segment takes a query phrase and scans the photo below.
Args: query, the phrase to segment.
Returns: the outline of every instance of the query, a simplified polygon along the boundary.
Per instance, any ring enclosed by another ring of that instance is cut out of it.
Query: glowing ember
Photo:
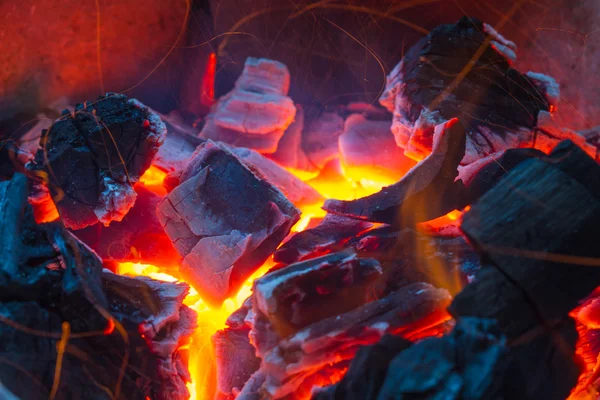
[[[236,296],[226,300],[220,308],[212,309],[202,299],[198,292],[192,288],[183,303],[198,312],[198,328],[194,334],[189,345],[182,347],[180,351],[189,351],[189,369],[192,380],[188,385],[192,400],[205,400],[212,399],[216,389],[216,363],[214,359],[212,337],[218,330],[226,328],[226,319],[240,307],[250,294],[253,281],[267,272],[274,264],[271,258],[248,279]],[[374,174],[372,170],[361,174],[354,170],[350,178],[339,163],[334,161],[326,166],[316,177],[288,169],[288,171],[307,183],[320,193],[323,197],[350,200],[370,195],[393,183],[389,176]],[[157,280],[170,281],[184,280],[177,273],[177,267],[125,262],[118,264],[116,273],[136,276],[143,275]],[[165,195],[166,191],[162,184],[167,173],[152,165],[140,179],[140,184],[160,195]],[[320,204],[295,204],[302,212],[302,219],[292,228],[292,232],[298,232],[307,228],[313,219],[325,217],[325,213]],[[333,369],[324,382],[317,382],[320,386],[338,382],[346,371]],[[444,217],[442,222],[458,220],[462,212],[454,211]],[[311,396],[307,392],[306,399]]]
[[[145,173],[140,177],[139,182],[142,184],[149,190],[157,194],[158,195],[163,196],[167,194],[165,187],[163,186],[163,182],[167,175],[166,172],[153,165],[145,171]]]
[[[212,309],[205,304],[196,290],[192,288],[183,303],[198,313],[198,328],[192,337],[188,348],[189,354],[189,371],[193,381],[187,385],[191,395],[190,400],[210,400],[215,390],[214,384],[216,369],[216,363],[214,359],[212,340],[212,335],[219,330],[225,328],[225,323],[230,314],[237,310],[251,293],[252,284],[255,279],[265,274],[274,264],[269,259],[257,272],[248,279],[236,296],[226,300],[220,308]],[[172,282],[179,280],[176,276],[161,272],[170,269],[148,264],[126,262],[119,263],[116,272],[123,275],[140,276],[147,276],[153,279]],[[179,350],[187,350],[183,348]]]

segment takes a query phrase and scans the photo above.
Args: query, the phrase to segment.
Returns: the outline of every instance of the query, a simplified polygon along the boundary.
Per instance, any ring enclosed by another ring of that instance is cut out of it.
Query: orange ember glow
[[[213,352],[212,337],[214,333],[226,327],[226,321],[230,314],[237,310],[250,295],[253,281],[267,272],[273,265],[271,258],[247,280],[235,297],[226,300],[219,309],[210,308],[202,299],[198,292],[193,287],[183,302],[196,312],[198,327],[192,337],[188,348],[189,352],[189,371],[193,381],[187,384],[191,400],[211,400],[215,391],[216,363]],[[127,262],[118,263],[117,272],[122,275],[139,276],[145,276],[158,280],[173,282],[180,280],[177,276],[168,274],[161,271],[168,270],[172,273],[172,269],[153,265]]]
[[[216,70],[217,60],[215,53],[210,53],[207,63],[206,70],[203,76],[200,87],[200,101],[203,106],[208,107],[212,106],[214,102],[214,98],[215,94],[214,87]]]
[[[226,321],[232,312],[238,309],[251,293],[252,281],[264,274],[275,264],[270,259],[248,279],[236,296],[226,300],[219,309],[210,308],[202,299],[202,295],[193,288],[183,302],[198,313],[198,328],[185,348],[189,353],[189,369],[192,380],[188,385],[192,400],[208,400],[213,398],[216,390],[216,364],[213,351],[212,337],[217,331],[226,327]],[[350,200],[370,195],[393,183],[394,180],[384,173],[378,174],[372,169],[359,170],[353,167],[351,178],[346,172],[339,162],[331,162],[317,175],[287,169],[288,171],[307,183],[320,193],[325,198],[332,198]],[[153,265],[141,263],[123,262],[118,264],[117,273],[135,276],[147,276],[154,279],[174,282],[183,278],[177,274],[177,267],[172,267],[179,262],[175,260],[168,265]],[[302,216],[291,232],[299,232],[313,225],[310,223],[325,216],[325,211],[321,209],[321,204],[295,204],[302,212]],[[167,174],[153,165],[140,179],[140,184],[160,195],[165,195],[166,191],[162,184]],[[321,376],[317,385],[322,386],[337,382],[344,374],[344,370],[331,368],[325,376]],[[441,219],[439,223],[457,221],[462,213],[454,211]],[[443,317],[435,315],[436,323],[442,322],[449,317],[446,313]],[[428,336],[431,332],[427,331],[422,334]]]
[[[163,185],[163,183],[168,173],[160,169],[153,165],[145,171],[145,173],[139,178],[139,183],[144,185],[147,189],[153,192],[158,195],[163,196],[168,193]]]

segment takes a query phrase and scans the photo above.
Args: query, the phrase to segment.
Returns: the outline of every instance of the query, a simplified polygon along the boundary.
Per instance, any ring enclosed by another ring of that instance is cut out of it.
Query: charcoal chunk
[[[279,190],[253,173],[235,155],[209,140],[200,149],[181,176],[181,182],[158,206],[158,215],[161,223],[183,260],[180,271],[193,286],[202,293],[204,299],[214,304],[219,304],[237,291],[242,284],[272,253],[298,220],[300,213],[284,196]]]
[[[79,229],[100,222],[107,226],[113,220],[120,221],[134,204],[136,196],[132,186],[150,165],[166,134],[166,128],[158,116],[138,101],[119,94],[110,93],[91,103],[78,104],[72,113],[67,111],[53,123],[49,129],[43,132],[40,142],[41,149],[36,153],[31,169],[43,172],[63,222],[68,228]]]

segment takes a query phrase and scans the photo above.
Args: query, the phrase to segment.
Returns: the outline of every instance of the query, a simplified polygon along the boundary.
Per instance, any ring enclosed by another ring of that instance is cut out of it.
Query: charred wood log
[[[366,400],[377,399],[377,396],[384,382],[387,370],[390,363],[400,352],[410,347],[411,342],[398,336],[389,335],[385,335],[381,340],[373,345],[361,347],[357,352],[350,365],[349,369],[339,383],[318,390],[312,398],[315,400],[332,400],[342,398],[349,400]]]
[[[286,66],[276,61],[264,59],[248,58],[241,75],[238,79],[233,90],[221,98],[215,106],[213,111],[207,118],[206,123],[200,134],[201,138],[221,141],[235,146],[246,147],[256,150],[262,153],[273,153],[277,148],[277,144],[285,131],[293,121],[296,111],[293,101],[287,96],[290,81],[289,72]]]
[[[331,251],[337,245],[341,245],[350,238],[372,227],[373,224],[366,222],[357,220],[334,214],[327,214],[321,222],[316,227],[297,233],[276,250],[274,254],[274,261],[287,264],[311,258]]]
[[[370,196],[351,201],[327,200],[323,207],[326,211],[368,221],[399,225],[410,226],[417,222],[429,220],[443,215],[456,208],[461,204],[464,187],[460,181],[455,182],[458,172],[458,167],[465,151],[465,132],[463,126],[458,120],[454,119],[436,127],[436,141],[430,155],[416,165],[398,182]]]
[[[384,298],[364,305],[346,313],[321,320],[310,325],[294,334],[279,341],[279,343],[265,354],[257,376],[264,376],[265,380],[259,392],[276,399],[290,395],[312,376],[319,373],[322,368],[335,362],[344,370],[360,346],[372,344],[388,333],[399,335],[409,339],[423,330],[440,324],[448,318],[445,309],[451,299],[447,291],[422,283],[410,285]],[[246,384],[256,384],[252,379]]]
[[[183,260],[180,271],[188,281],[202,293],[204,299],[214,304],[219,304],[237,290],[240,286],[273,252],[299,218],[299,212],[278,189],[256,175],[229,151],[209,140],[200,150],[181,175],[181,183],[158,205],[158,215],[161,223]]]
[[[120,221],[134,204],[136,196],[132,186],[149,166],[164,138],[167,130],[159,117],[138,101],[119,94],[108,94],[94,102],[77,105],[73,113],[66,111],[48,130],[43,132],[40,142],[41,149],[36,153],[35,161],[31,166],[32,170],[45,172],[49,188],[66,227],[78,229],[100,222],[107,225],[114,220]]]
[[[374,283],[382,272],[379,263],[372,259],[359,259],[356,255],[345,253],[336,253],[294,264],[272,272],[255,281],[253,288],[253,311],[267,317],[272,325],[275,332],[281,337],[285,337],[317,321],[349,311],[374,299]]]
[[[534,158],[523,162],[503,177],[497,185],[480,198],[464,217],[461,228],[484,258],[486,264],[477,275],[475,281],[466,287],[455,299],[449,311],[456,317],[471,316],[495,319],[501,332],[506,335],[511,351],[510,364],[503,388],[504,394],[512,398],[525,399],[540,398],[561,399],[567,396],[577,381],[579,370],[573,359],[577,335],[573,322],[568,317],[570,311],[600,283],[600,272],[588,262],[599,257],[600,253],[592,238],[597,236],[600,219],[600,166],[573,142],[563,142],[545,159]]]
[[[515,57],[516,45],[501,36],[490,26],[472,18],[464,17],[455,24],[441,25],[414,45],[388,76],[386,89],[379,102],[394,114],[392,130],[398,145],[404,148],[407,156],[421,161],[431,151],[435,136],[433,127],[451,118],[459,118],[465,125],[468,139],[462,164],[469,164],[488,155],[508,148],[533,147],[539,111],[547,111],[558,96],[558,87],[553,79],[540,74],[522,74],[511,67]]]
[[[499,389],[506,367],[506,340],[494,327],[494,321],[472,318],[467,318],[459,320],[452,333],[441,338],[430,338],[411,346],[400,338],[392,337],[385,337],[376,345],[361,349],[351,364],[349,372],[338,385],[324,389],[312,398],[318,400],[340,398],[368,400],[405,399],[434,399],[442,397],[449,399],[496,399],[499,395]]]
[[[373,179],[378,182],[392,183],[401,179],[415,163],[409,158],[404,155],[404,150],[396,145],[390,131],[391,122],[387,120],[371,120],[360,114],[352,114],[345,120],[344,131],[339,138],[339,145],[340,157],[346,176],[359,182],[364,179]]]
[[[156,282],[146,278],[125,278],[102,272],[102,262],[93,252],[58,223],[35,224],[31,207],[27,202],[26,179],[18,174],[10,181],[0,183],[0,202],[2,211],[12,211],[2,221],[10,224],[10,232],[4,232],[0,245],[6,252],[0,275],[0,359],[10,361],[0,364],[0,379],[16,397],[31,399],[44,399],[52,395],[58,398],[79,398],[102,399],[108,397],[122,399],[143,399],[148,396],[158,399],[187,399],[185,368],[177,349],[195,326],[195,313],[180,304],[187,291],[187,285]]]

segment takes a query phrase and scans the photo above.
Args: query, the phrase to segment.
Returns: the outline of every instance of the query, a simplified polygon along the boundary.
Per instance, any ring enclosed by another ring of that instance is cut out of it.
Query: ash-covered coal
[[[94,398],[139,399],[186,399],[189,395],[185,384],[189,379],[185,362],[179,349],[196,326],[196,314],[181,303],[189,288],[184,284],[159,282],[146,278],[126,278],[102,270],[102,262],[94,252],[76,238],[58,222],[36,225],[27,197],[27,183],[24,175],[16,174],[12,180],[0,183],[0,212],[2,217],[0,247],[4,255],[0,275],[0,358],[11,361],[0,363],[0,380],[14,395],[24,399],[71,398]]]
[[[414,45],[388,76],[386,89],[379,102],[394,114],[392,128],[397,144],[405,149],[406,155],[417,160],[423,159],[431,150],[434,139],[434,126],[448,119],[457,117],[465,124],[468,140],[463,164],[470,164],[486,156],[509,148],[534,147],[548,152],[563,139],[570,139],[577,142],[592,156],[596,155],[595,147],[587,143],[584,137],[571,130],[556,126],[552,119],[551,112],[559,97],[559,88],[553,78],[537,73],[522,73],[511,67],[516,57],[514,43],[504,38],[489,25],[475,19],[464,17],[455,24],[442,25],[436,28]]]
[[[247,278],[270,256],[298,220],[300,213],[277,188],[251,171],[243,162],[224,146],[208,140],[199,150],[180,176],[180,184],[167,195],[158,206],[158,215],[161,223],[183,260],[180,270],[187,281],[197,288],[205,300],[213,304],[219,304],[236,292]]]
[[[166,128],[159,116],[138,101],[119,94],[110,93],[90,103],[78,104],[73,112],[66,111],[41,136],[40,147],[30,168],[44,177],[65,226],[78,229],[100,222],[107,226],[111,221],[120,221],[133,205],[136,197],[133,185],[150,165],[166,134]]]

